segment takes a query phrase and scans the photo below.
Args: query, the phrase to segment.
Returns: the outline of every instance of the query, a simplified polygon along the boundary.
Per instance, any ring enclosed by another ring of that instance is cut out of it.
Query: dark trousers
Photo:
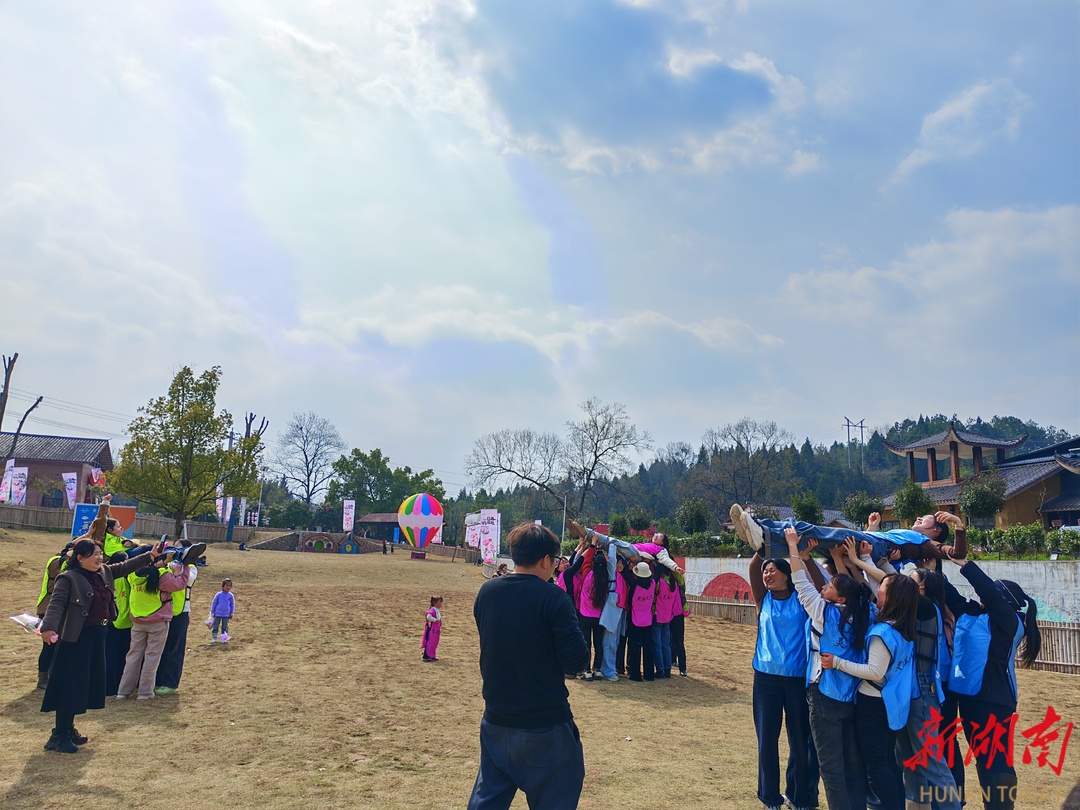
[[[603,654],[602,644],[603,636],[603,630],[598,617],[587,617],[579,614],[579,626],[588,646],[592,652],[593,658],[593,670],[599,672],[602,666]]]
[[[904,810],[905,802],[902,772],[896,757],[896,733],[890,729],[883,699],[858,693],[856,697],[855,712],[856,734],[860,752],[864,760],[869,786],[877,797],[881,810]]]
[[[811,737],[808,703],[804,676],[788,677],[768,674],[755,671],[752,696],[754,720],[758,746],[758,799],[768,807],[784,805],[784,801],[780,791],[779,739],[782,725],[786,724],[789,753],[785,777],[785,795],[798,807],[811,807],[817,804],[818,767]]]
[[[1015,803],[1015,787],[1017,783],[1015,771],[1001,752],[996,752],[991,763],[988,752],[976,755],[976,764],[985,810],[1011,810]],[[970,748],[974,743],[974,735],[986,727],[991,713],[999,723],[1016,712],[1016,706],[991,703],[959,695],[958,702],[959,713]],[[979,796],[967,796],[968,803],[972,805],[978,800]]]
[[[654,662],[651,627],[638,627],[630,623],[627,628],[627,640],[628,654],[627,665],[628,675],[631,680],[641,680],[644,671],[644,680],[650,681],[654,680]]]
[[[673,664],[678,668],[680,672],[686,673],[685,627],[685,617],[680,614],[673,617],[670,623],[670,637],[671,653]]]
[[[573,810],[578,806],[584,778],[584,758],[578,730],[573,721],[542,729],[523,729],[500,726],[482,719],[480,729],[480,762],[477,776],[467,810],[505,810],[509,808],[518,790],[524,791],[529,808],[549,810]]]
[[[183,612],[174,616],[169,625],[169,630],[156,678],[155,686],[162,687],[179,688],[186,649],[186,642],[190,616],[190,612]]]
[[[51,666],[57,644],[46,644],[42,643],[42,649],[39,655],[37,667],[39,673],[47,673]]]
[[[627,646],[627,637],[624,632],[619,639],[616,654],[616,668],[617,674],[624,674],[626,670],[626,662],[627,656],[626,652]]]
[[[118,629],[110,624],[107,628],[105,646],[106,678],[105,695],[110,696],[115,696],[125,667],[126,657],[130,648],[131,634],[130,628],[124,629]]]
[[[816,684],[811,684],[807,689],[811,730],[819,762],[820,775],[830,810],[866,810],[866,790],[865,767],[860,754],[855,727],[855,703],[838,701],[822,694]]]

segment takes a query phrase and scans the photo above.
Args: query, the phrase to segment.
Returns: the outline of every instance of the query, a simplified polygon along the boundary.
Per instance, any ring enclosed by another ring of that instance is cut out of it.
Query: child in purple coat
[[[229,639],[228,628],[229,622],[235,610],[235,601],[232,592],[232,580],[226,577],[222,583],[222,590],[214,596],[211,606],[211,613],[213,617],[213,623],[211,629],[213,643],[218,641],[218,634],[220,629],[222,643]]]
[[[423,653],[423,658],[425,662],[437,661],[436,653],[441,633],[441,609],[444,599],[440,596],[432,596],[430,600],[430,608],[426,615],[426,624],[422,643]]]

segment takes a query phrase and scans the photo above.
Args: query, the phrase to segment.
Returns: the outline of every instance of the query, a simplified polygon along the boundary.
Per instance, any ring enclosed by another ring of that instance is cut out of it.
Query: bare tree
[[[4,448],[4,453],[0,460],[0,474],[1,476],[8,460],[16,456],[17,444],[25,422],[30,413],[42,403],[43,397],[39,396],[35,401],[24,413],[19,422],[10,444]],[[3,389],[0,393],[0,428],[1,430],[9,398],[10,388],[10,382],[16,362],[19,356],[17,352],[10,357],[3,356],[4,378],[4,384]]]
[[[778,427],[775,422],[761,422],[745,418],[738,422],[707,431],[701,440],[709,457],[707,465],[695,467],[692,473],[694,485],[701,494],[709,496],[716,506],[722,506],[731,502],[752,503],[767,497],[777,482],[782,463],[781,449],[794,440],[792,434]]]
[[[314,499],[328,488],[329,481],[335,475],[331,466],[345,448],[345,444],[337,430],[328,420],[311,412],[293,414],[284,433],[278,438],[275,459],[275,465],[289,488],[310,507]]]
[[[574,492],[577,501],[576,514],[582,514],[588,497],[599,480],[615,478],[633,467],[629,453],[651,449],[651,437],[630,422],[622,404],[603,404],[594,397],[581,404],[584,417],[580,422],[568,421],[566,438],[527,429],[513,430],[508,429],[485,435],[477,440],[465,462],[468,473],[478,486],[506,479],[516,479],[545,492],[562,504],[566,493]]]

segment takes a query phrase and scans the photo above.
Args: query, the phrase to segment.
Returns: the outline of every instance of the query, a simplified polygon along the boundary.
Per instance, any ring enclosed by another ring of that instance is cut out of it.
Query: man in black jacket
[[[517,526],[509,533],[508,542],[515,568],[512,575],[491,579],[481,587],[473,607],[480,638],[480,662],[485,710],[480,729],[481,752],[479,769],[468,810],[509,807],[517,790],[525,792],[530,807],[551,810],[577,808],[584,777],[583,750],[569,704],[564,674],[582,671],[588,663],[588,650],[572,603],[561,589],[548,582],[559,560],[559,541],[549,529],[530,523]]]

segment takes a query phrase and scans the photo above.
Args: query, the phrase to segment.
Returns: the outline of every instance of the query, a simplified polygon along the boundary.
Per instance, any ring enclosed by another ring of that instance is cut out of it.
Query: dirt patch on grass
[[[103,807],[184,808],[440,808],[465,806],[477,768],[479,719],[483,709],[472,601],[483,579],[475,566],[438,560],[415,561],[402,554],[337,555],[238,551],[213,545],[194,589],[187,658],[179,696],[143,702],[108,702],[106,709],[79,719],[77,726],[92,739],[79,755],[65,756],[42,752],[52,718],[39,712],[41,693],[33,690],[39,643],[14,625],[0,636],[0,804],[6,808],[64,807],[81,796]],[[602,810],[648,804],[667,808],[756,808],[756,751],[751,708],[753,628],[692,616],[687,625],[690,677],[646,683],[569,682],[571,701],[585,747],[587,776],[580,806]],[[0,545],[0,572],[22,559],[32,578],[0,578],[0,616],[33,609],[43,564],[62,544],[55,535],[11,531]],[[1050,704],[1067,720],[1080,720],[1080,677],[1021,671],[1021,729],[1041,720]],[[1062,777],[1021,762],[1022,741],[1015,748],[1021,783],[1032,789],[1017,807],[1059,807],[1080,774],[1076,751],[1070,750]],[[203,620],[224,576],[234,580],[237,609],[229,645],[212,645]],[[420,642],[429,595],[444,595],[444,626],[437,664],[422,663]]]

